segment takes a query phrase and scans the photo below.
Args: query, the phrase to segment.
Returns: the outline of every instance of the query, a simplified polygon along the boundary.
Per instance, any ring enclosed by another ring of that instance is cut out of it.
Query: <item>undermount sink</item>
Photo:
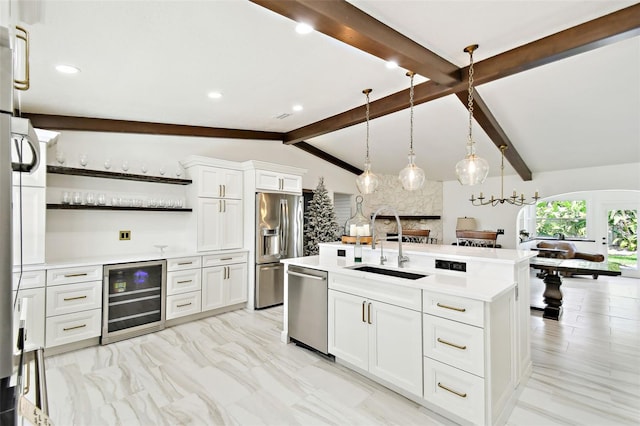
[[[351,269],[359,271],[372,273],[390,276],[412,280],[416,280],[422,278],[427,277],[427,275],[408,272],[396,270],[381,268],[373,266],[365,265],[349,268]]]

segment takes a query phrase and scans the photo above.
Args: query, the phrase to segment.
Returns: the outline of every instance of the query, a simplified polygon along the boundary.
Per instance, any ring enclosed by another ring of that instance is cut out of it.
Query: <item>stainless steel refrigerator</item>
[[[284,265],[280,263],[280,259],[299,257],[303,255],[303,212],[304,204],[302,196],[286,194],[266,193],[256,193],[256,233],[255,298],[255,308],[258,309],[276,305],[283,303],[284,283]]]
[[[27,307],[17,311],[22,314],[18,325],[14,323],[14,306],[21,306],[13,296],[12,276],[13,272],[12,237],[13,233],[12,208],[20,208],[18,204],[12,207],[12,171],[30,173],[37,169],[39,162],[39,142],[28,120],[13,117],[13,55],[11,47],[9,29],[0,26],[0,233],[1,237],[0,242],[0,425],[17,425],[21,419],[17,409],[18,398],[26,392],[25,379],[25,365],[32,362],[22,350],[26,329]],[[42,377],[35,385],[39,388],[43,386],[43,351],[40,348],[37,352],[39,367],[37,377]],[[41,411],[46,411],[46,395],[39,393],[38,399]],[[13,339],[13,329],[20,330],[16,333],[18,342]],[[17,155],[15,162],[12,153],[12,147]]]

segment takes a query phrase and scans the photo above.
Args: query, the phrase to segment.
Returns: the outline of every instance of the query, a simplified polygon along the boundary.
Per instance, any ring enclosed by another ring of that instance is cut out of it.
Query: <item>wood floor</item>
[[[351,371],[303,349],[280,343],[281,307],[256,312],[238,311],[174,327],[152,334],[105,346],[98,346],[46,358],[50,413],[56,426],[77,425],[432,425],[450,424],[447,420]],[[532,311],[531,321],[533,370],[508,421],[508,425],[615,425],[640,424],[640,279],[601,277],[597,280],[581,277],[563,280],[565,309],[560,321],[543,320],[539,312]],[[539,301],[542,291],[541,281],[532,276],[532,298]]]

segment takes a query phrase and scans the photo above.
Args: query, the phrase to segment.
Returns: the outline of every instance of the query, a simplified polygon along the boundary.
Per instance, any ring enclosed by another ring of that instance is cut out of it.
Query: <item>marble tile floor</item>
[[[343,367],[304,349],[280,343],[282,307],[254,312],[241,310],[166,329],[159,332],[104,346],[98,346],[46,358],[50,413],[56,425],[438,425],[451,424],[448,420]],[[539,312],[532,311],[531,324],[533,370],[508,421],[508,425],[617,425],[640,424],[640,279],[613,277],[564,279],[565,310],[559,322],[543,319]],[[540,298],[543,288],[541,282],[532,274],[532,299]]]

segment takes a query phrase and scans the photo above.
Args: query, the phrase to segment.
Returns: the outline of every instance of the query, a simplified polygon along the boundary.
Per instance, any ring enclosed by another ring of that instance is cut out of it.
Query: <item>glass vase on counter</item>
[[[353,237],[360,236],[371,236],[370,221],[363,215],[362,208],[363,196],[356,196],[356,213],[350,218],[346,221],[345,226],[345,235]]]

